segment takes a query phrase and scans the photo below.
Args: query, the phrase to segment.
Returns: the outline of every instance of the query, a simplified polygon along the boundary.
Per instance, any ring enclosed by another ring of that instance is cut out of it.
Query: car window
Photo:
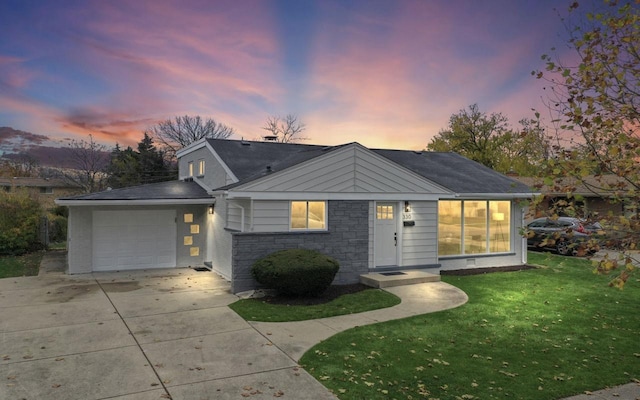
[[[531,228],[536,228],[544,226],[544,221],[542,220],[538,220],[531,222],[528,226]]]

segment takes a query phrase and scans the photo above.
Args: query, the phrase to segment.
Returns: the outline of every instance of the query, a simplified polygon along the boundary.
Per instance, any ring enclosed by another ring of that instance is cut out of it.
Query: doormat
[[[202,272],[206,271],[210,272],[211,270],[209,268],[205,267],[193,267],[192,269],[199,272]]]
[[[398,271],[394,271],[396,272],[386,272],[380,273],[381,275],[388,276],[405,275],[406,275],[406,273]]]

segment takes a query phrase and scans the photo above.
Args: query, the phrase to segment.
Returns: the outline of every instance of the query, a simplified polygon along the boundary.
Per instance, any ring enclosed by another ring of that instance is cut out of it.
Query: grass
[[[310,373],[343,399],[557,399],[584,392],[629,382],[640,377],[640,312],[640,284],[635,276],[622,291],[606,286],[610,278],[593,274],[590,262],[579,258],[563,257],[541,253],[530,253],[529,262],[545,266],[540,269],[470,276],[443,276],[443,280],[464,290],[469,296],[469,303],[456,309],[351,329],[329,338],[308,351],[300,362]]]
[[[34,252],[19,256],[0,256],[0,278],[4,278],[24,276],[33,276],[38,275],[40,263],[44,254],[43,252]]]
[[[400,303],[400,299],[393,294],[377,289],[368,289],[356,293],[346,294],[326,303],[314,305],[291,305],[271,304],[258,299],[242,299],[228,306],[246,320],[253,321],[278,322],[297,321],[322,318],[355,313],[394,306]]]

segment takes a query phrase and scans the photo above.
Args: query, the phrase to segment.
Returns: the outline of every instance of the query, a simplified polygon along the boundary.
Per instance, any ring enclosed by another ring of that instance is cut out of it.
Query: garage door
[[[176,267],[176,210],[140,210],[138,211],[93,211],[93,271],[99,271]]]

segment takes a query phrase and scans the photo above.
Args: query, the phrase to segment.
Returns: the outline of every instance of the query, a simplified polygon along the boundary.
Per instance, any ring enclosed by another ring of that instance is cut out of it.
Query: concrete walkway
[[[293,399],[336,399],[332,393],[296,364],[303,353],[318,342],[348,328],[452,308],[465,303],[468,297],[458,289],[441,282],[388,288],[401,298],[403,303],[395,307],[358,314],[292,323],[248,323],[226,307],[238,298],[230,293],[228,283],[211,273],[182,269],[89,274],[81,276],[68,276],[63,273],[65,253],[51,252],[44,257],[39,277],[0,279],[0,399],[116,399],[120,400],[185,399],[271,399],[278,397]],[[574,396],[570,400],[640,399],[640,385],[634,383],[589,395]]]

